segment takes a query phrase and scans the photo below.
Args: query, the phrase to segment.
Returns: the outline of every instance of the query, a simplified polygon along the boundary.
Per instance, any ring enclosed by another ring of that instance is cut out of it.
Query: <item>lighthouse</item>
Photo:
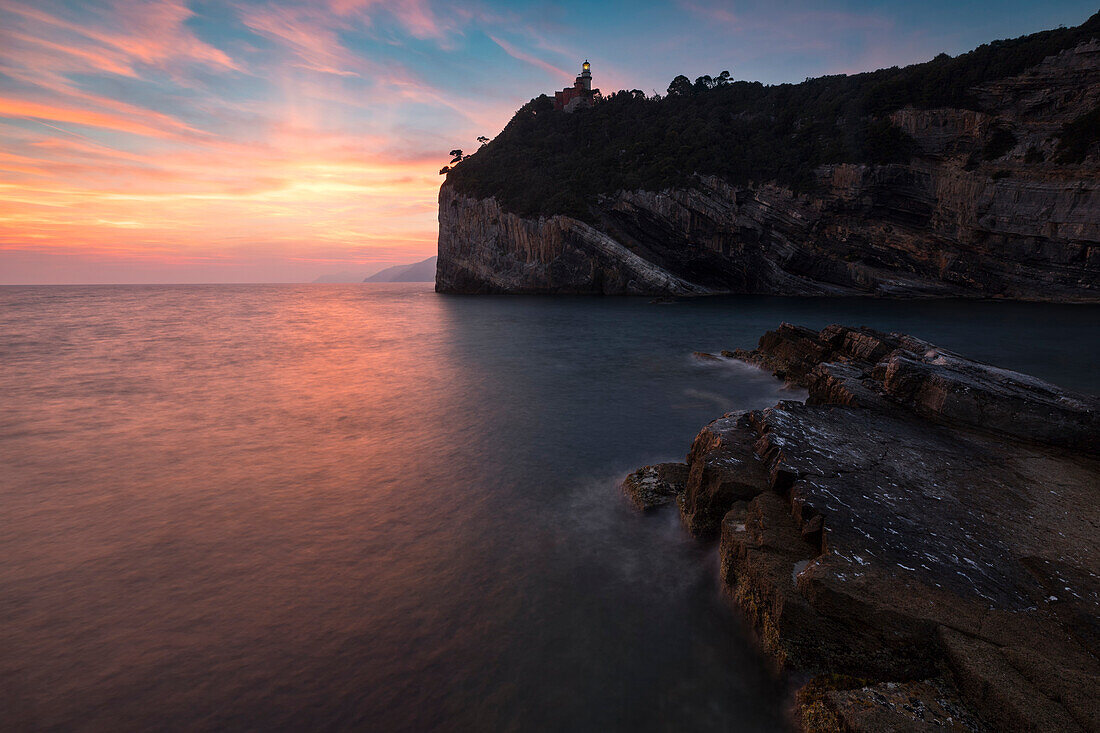
[[[584,60],[581,72],[576,78],[573,86],[554,93],[554,110],[570,113],[582,107],[590,107],[600,90],[592,88],[592,78],[590,61]]]

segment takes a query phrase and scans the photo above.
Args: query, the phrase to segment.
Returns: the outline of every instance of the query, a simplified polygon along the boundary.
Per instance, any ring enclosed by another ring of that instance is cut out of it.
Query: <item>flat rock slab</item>
[[[1065,511],[1043,511],[1045,503],[1081,508],[1095,501],[1096,462],[1086,457],[1059,455],[1026,444],[1007,449],[1003,442],[980,434],[952,430],[908,416],[886,416],[857,408],[786,403],[762,412],[758,418],[762,453],[774,452],[770,467],[784,478],[794,513],[804,522],[821,514],[824,533],[822,555],[805,571],[812,576],[820,563],[829,562],[829,577],[858,584],[874,570],[945,590],[991,608],[1019,611],[1048,602],[1049,594],[1024,559],[1042,557],[1056,564],[1077,567],[1072,576],[1080,579],[1083,567],[1096,568],[1099,562],[1087,513],[1070,518]],[[1095,598],[1095,588],[1067,585],[1058,598]]]
[[[1100,730],[1100,431],[1096,398],[1069,392],[1035,378],[977,362],[906,335],[832,325],[818,332],[786,324],[762,337],[758,350],[732,353],[809,390],[807,403],[782,402],[767,410],[729,413],[701,430],[689,452],[686,482],[678,499],[685,525],[700,538],[719,530],[723,583],[759,632],[764,648],[785,668],[859,682],[818,697],[816,705],[849,730],[918,730],[940,726],[960,730]]]

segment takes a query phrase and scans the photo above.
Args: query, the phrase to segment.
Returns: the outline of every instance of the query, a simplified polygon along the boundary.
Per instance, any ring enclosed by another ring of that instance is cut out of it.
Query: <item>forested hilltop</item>
[[[915,151],[913,139],[890,121],[889,114],[904,107],[985,111],[974,87],[1023,72],[1048,57],[1100,36],[1099,12],[1080,26],[1045,31],[1013,39],[992,42],[955,58],[943,54],[925,63],[853,75],[826,76],[799,83],[767,86],[758,82],[732,81],[725,75],[690,80],[677,76],[665,96],[648,97],[638,90],[615,92],[591,108],[571,114],[555,113],[551,99],[544,94],[524,105],[496,138],[447,172],[447,181],[457,193],[480,199],[494,198],[504,210],[522,216],[565,214],[585,222],[594,220],[590,205],[595,195],[634,190],[658,191],[687,185],[695,174],[716,176],[734,185],[775,182],[796,191],[812,191],[817,167],[830,163],[882,164],[907,161]],[[1100,139],[1099,107],[1065,124],[1054,152],[1030,149],[1030,162],[1078,163]],[[987,136],[983,149],[971,153],[976,162],[1000,157],[1016,142],[1009,130]]]

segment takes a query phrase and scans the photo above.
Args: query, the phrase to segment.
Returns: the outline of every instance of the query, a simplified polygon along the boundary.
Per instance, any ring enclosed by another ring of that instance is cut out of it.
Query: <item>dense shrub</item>
[[[1090,149],[1100,143],[1100,106],[1064,125],[1060,135],[1059,145],[1056,154],[1056,159],[1063,163],[1078,163],[1083,162]]]
[[[889,163],[909,160],[914,142],[889,122],[888,113],[906,106],[980,108],[970,91],[974,85],[1021,72],[1050,55],[1100,35],[1100,13],[1079,27],[1053,30],[989,44],[954,58],[942,54],[927,63],[854,75],[825,76],[796,84],[766,86],[758,82],[729,82],[727,73],[690,82],[682,76],[672,82],[667,96],[647,97],[638,90],[618,92],[575,114],[554,113],[551,99],[543,95],[524,105],[496,138],[449,171],[448,180],[460,192],[479,197],[494,196],[507,209],[524,216],[561,213],[588,219],[588,203],[597,194],[636,189],[658,190],[688,183],[694,173],[716,175],[734,183],[776,181],[803,191],[814,185],[814,169],[825,163]],[[1011,148],[1016,141],[1006,129],[986,155]],[[1091,134],[1083,125],[1073,141]]]
[[[989,138],[983,147],[982,155],[985,160],[994,160],[1001,157],[1009,152],[1016,144],[1017,140],[1014,134],[1006,127],[1002,125],[997,125],[991,132]]]

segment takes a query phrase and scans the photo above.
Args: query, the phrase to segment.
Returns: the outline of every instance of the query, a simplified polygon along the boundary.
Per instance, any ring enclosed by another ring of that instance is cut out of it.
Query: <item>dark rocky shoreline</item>
[[[785,401],[765,410],[732,412],[708,424],[696,437],[685,463],[646,467],[628,477],[623,488],[640,509],[675,502],[689,531],[702,540],[718,538],[723,586],[754,627],[777,668],[811,678],[796,695],[799,724],[806,730],[921,730],[938,726],[958,730],[1100,730],[1100,401],[1015,372],[988,366],[908,336],[840,326],[814,331],[785,324],[763,337],[757,350],[722,353],[760,366],[809,392],[806,404]]]

